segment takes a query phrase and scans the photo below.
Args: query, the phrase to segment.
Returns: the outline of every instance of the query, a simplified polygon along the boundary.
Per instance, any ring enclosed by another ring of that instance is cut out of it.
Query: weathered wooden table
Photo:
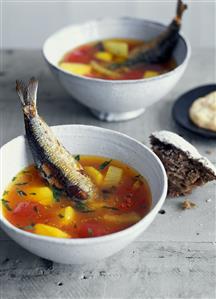
[[[188,198],[197,204],[196,208],[184,211],[180,207],[185,198],[171,199],[167,200],[163,207],[165,213],[159,214],[147,231],[136,241],[123,251],[108,259],[95,264],[79,266],[69,266],[57,264],[44,260],[27,252],[7,237],[4,233],[0,230],[0,299],[25,298],[29,299],[56,298],[129,298],[215,298],[216,294],[215,275],[216,270],[215,249],[215,211],[216,183],[212,183],[196,190]],[[3,68],[0,74],[1,93],[0,110],[1,145],[17,136],[24,133],[23,120],[19,101],[15,92],[15,79],[20,78],[27,79],[34,74],[40,80],[38,101],[40,113],[50,125],[80,123],[101,126],[120,131],[132,136],[148,145],[148,135],[153,131],[160,129],[166,129],[181,133],[185,138],[191,142],[214,163],[216,163],[216,141],[204,139],[182,130],[176,126],[171,116],[171,108],[176,97],[189,89],[199,85],[215,82],[214,49],[193,49],[193,55],[185,75],[173,91],[163,100],[149,108],[147,113],[132,121],[119,123],[106,123],[96,120],[85,107],[70,98],[50,73],[43,59],[40,51],[14,51],[10,50],[3,52]]]

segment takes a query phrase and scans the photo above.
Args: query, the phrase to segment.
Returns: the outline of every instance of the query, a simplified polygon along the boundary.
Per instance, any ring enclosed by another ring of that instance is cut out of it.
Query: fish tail
[[[33,76],[29,81],[27,85],[22,81],[21,80],[17,80],[16,83],[16,90],[18,94],[21,101],[23,107],[23,111],[26,116],[34,117],[37,113],[36,102],[37,98],[38,80],[36,80]]]
[[[182,16],[184,12],[187,8],[187,5],[182,2],[182,0],[178,0],[177,4],[176,15],[175,20],[179,25],[181,22]]]

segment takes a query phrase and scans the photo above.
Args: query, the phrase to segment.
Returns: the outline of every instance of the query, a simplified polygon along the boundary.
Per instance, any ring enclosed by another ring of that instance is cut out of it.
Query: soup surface
[[[151,192],[146,180],[133,169],[125,164],[119,161],[96,156],[82,156],[78,155],[74,157],[80,161],[86,171],[98,188],[98,196],[87,201],[75,202],[68,198],[60,191],[56,189],[51,189],[40,175],[36,167],[32,165],[24,169],[13,178],[11,183],[5,191],[2,200],[3,214],[12,224],[21,229],[37,234],[62,238],[81,238],[101,236],[122,230],[136,223],[147,214],[151,207]]]
[[[173,57],[164,63],[158,64],[137,64],[132,67],[124,67],[114,70],[108,68],[108,64],[115,63],[124,62],[127,58],[130,52],[136,47],[144,43],[144,41],[129,39],[110,39],[90,43],[80,46],[66,53],[59,63],[59,65],[62,69],[72,73],[88,77],[104,79],[117,80],[127,80],[149,78],[168,72],[176,67],[176,63]]]

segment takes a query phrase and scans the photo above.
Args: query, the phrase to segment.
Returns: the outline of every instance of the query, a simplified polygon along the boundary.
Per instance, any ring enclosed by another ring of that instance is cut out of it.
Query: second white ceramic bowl
[[[141,40],[148,40],[156,36],[165,30],[166,26],[155,22],[140,19],[130,18],[118,18],[116,19],[101,19],[92,21],[78,25],[74,25],[64,28],[50,36],[45,42],[43,48],[43,54],[51,70],[68,92],[77,100],[89,108],[100,119],[108,121],[118,121],[130,119],[138,116],[143,113],[146,108],[163,98],[175,85],[184,73],[190,56],[190,46],[186,38],[181,35],[173,54],[178,66],[173,70],[165,74],[153,78],[134,80],[104,80],[75,75],[61,69],[58,64],[61,59],[66,52],[80,45],[94,41],[110,38],[133,38]]]
[[[142,144],[127,136],[117,132],[101,128],[79,125],[70,125],[53,127],[54,132],[59,139],[70,152],[74,154],[89,155],[96,155],[105,156],[120,160],[135,168],[142,175],[146,178],[150,186],[152,194],[152,207],[150,212],[141,220],[136,224],[122,231],[108,235],[100,237],[81,239],[61,239],[36,235],[19,229],[8,222],[4,217],[0,210],[0,224],[3,230],[15,241],[23,247],[33,253],[39,256],[56,262],[70,264],[81,264],[95,261],[110,256],[122,249],[143,233],[156,216],[164,201],[167,193],[167,177],[163,165],[155,154]],[[1,163],[1,176],[0,195],[4,190],[13,177],[22,169],[33,162],[28,148],[27,141],[23,135],[14,139],[2,147],[0,151]]]

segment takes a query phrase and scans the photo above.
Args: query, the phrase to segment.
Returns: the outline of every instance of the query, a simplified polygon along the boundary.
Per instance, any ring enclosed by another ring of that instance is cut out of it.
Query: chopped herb
[[[101,170],[102,170],[112,162],[112,159],[108,161],[105,161],[100,165],[98,169]]]
[[[116,187],[112,186],[114,187],[112,187],[109,189],[103,189],[102,192],[102,196],[104,200],[108,199],[112,193],[113,194],[116,190]]]
[[[15,181],[17,177],[16,176],[12,178],[12,181]]]
[[[28,182],[25,182],[21,183],[17,183],[14,185],[20,186],[28,184]]]
[[[80,161],[80,155],[76,155],[74,158],[75,160]]]
[[[30,195],[36,195],[36,193],[35,192],[31,192],[31,193],[28,194]]]
[[[29,171],[25,170],[21,172],[24,174],[29,173]]]
[[[60,200],[61,195],[62,197],[62,191],[54,187],[51,187],[53,193],[53,197],[56,202],[59,202]]]
[[[88,228],[88,235],[91,236],[93,235],[93,230],[90,228]]]
[[[91,210],[86,206],[87,205],[82,202],[76,202],[74,206],[74,208],[80,212],[85,213],[93,212],[95,210]]]
[[[32,230],[34,228],[35,224],[33,222],[31,225],[23,226],[24,227],[19,227],[20,229],[27,230]]]
[[[16,190],[17,193],[21,196],[27,196],[27,194],[22,190]]]
[[[95,44],[94,47],[99,51],[104,51],[104,47],[102,42],[99,42]]]
[[[58,214],[59,219],[60,218],[64,218],[65,217],[61,214]]]
[[[2,203],[4,206],[8,211],[12,211],[12,209],[9,205],[8,203],[10,202],[2,198],[1,201],[2,199]]]
[[[33,209],[38,215],[39,213],[39,211],[37,206],[34,206]]]
[[[118,208],[110,206],[104,206],[101,208],[103,208],[114,210],[120,210]]]
[[[3,194],[4,197],[6,195],[10,192],[6,190],[5,190]]]

